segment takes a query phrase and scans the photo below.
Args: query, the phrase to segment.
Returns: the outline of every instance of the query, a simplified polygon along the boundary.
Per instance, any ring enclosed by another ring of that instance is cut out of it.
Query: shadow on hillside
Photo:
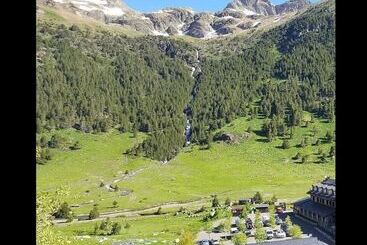
[[[258,142],[267,143],[269,143],[268,139],[264,138],[260,138],[255,140]]]

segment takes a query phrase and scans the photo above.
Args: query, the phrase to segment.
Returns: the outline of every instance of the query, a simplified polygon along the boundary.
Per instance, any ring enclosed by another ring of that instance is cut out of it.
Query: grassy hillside
[[[268,197],[275,194],[280,198],[290,201],[304,196],[310,185],[328,175],[333,176],[335,170],[333,160],[323,164],[318,163],[318,152],[320,148],[327,154],[332,144],[324,143],[318,146],[309,145],[301,149],[298,145],[304,137],[310,135],[314,125],[320,130],[314,138],[323,138],[328,130],[333,131],[335,125],[317,120],[307,128],[303,127],[297,127],[290,142],[291,149],[281,149],[282,139],[277,139],[270,143],[266,141],[265,137],[252,133],[251,138],[234,145],[229,145],[223,142],[215,143],[209,150],[201,149],[197,146],[186,148],[174,159],[166,165],[144,158],[134,158],[122,154],[125,150],[143,140],[144,136],[140,134],[137,138],[132,138],[131,134],[121,134],[116,131],[98,134],[87,134],[73,130],[57,131],[63,135],[79,141],[82,148],[76,151],[53,150],[54,154],[53,158],[44,165],[37,165],[37,183],[38,191],[50,190],[62,186],[68,187],[71,194],[65,199],[70,204],[79,204],[80,208],[74,208],[78,215],[88,213],[94,203],[98,203],[100,211],[113,211],[112,203],[115,199],[119,204],[119,209],[138,209],[158,205],[166,202],[195,200],[201,198],[208,198],[212,194],[217,194],[223,199],[227,197],[236,198],[253,195],[258,190]],[[245,132],[250,125],[255,132],[260,131],[263,119],[248,120],[247,118],[239,118],[219,130],[226,132],[238,133]],[[101,182],[107,184],[124,177],[126,169],[130,174],[137,173],[126,180],[116,183],[121,189],[117,192],[111,192],[104,187],[100,187]],[[303,155],[310,155],[308,164],[302,164],[292,158],[299,152]],[[134,190],[126,197],[119,194],[124,190]]]
[[[188,230],[196,233],[205,224],[198,218],[179,217],[167,216],[156,216],[147,218],[143,217],[135,218],[121,218],[111,219],[112,222],[120,222],[124,227],[127,223],[131,226],[127,229],[123,228],[120,235],[110,236],[104,244],[111,244],[114,240],[118,241],[125,240],[133,240],[135,244],[171,244],[174,240],[178,238],[183,230]],[[93,237],[93,232],[95,223],[101,223],[99,222],[93,222],[89,223],[78,224],[61,227],[58,230],[64,234],[69,236],[73,236],[77,235],[82,236],[89,236],[92,238],[84,238],[84,242],[88,242],[88,244],[97,244],[101,237]]]

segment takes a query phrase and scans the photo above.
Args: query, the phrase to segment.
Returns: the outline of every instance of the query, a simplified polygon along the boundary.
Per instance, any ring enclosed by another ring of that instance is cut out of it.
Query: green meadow
[[[267,142],[265,138],[255,133],[261,129],[263,119],[257,119],[239,118],[219,130],[237,134],[245,132],[250,125],[253,130],[249,139],[243,140],[236,144],[229,144],[222,142],[213,142],[211,149],[201,149],[197,146],[186,147],[175,159],[165,164],[141,157],[133,158],[123,154],[131,146],[143,140],[145,136],[140,133],[136,139],[129,133],[122,134],[113,129],[109,133],[93,134],[82,133],[71,129],[56,132],[80,143],[82,148],[76,151],[52,149],[54,157],[44,165],[37,165],[37,191],[51,191],[63,186],[70,192],[65,199],[77,214],[88,214],[94,204],[98,204],[100,212],[109,212],[117,210],[131,210],[142,209],[172,202],[187,202],[204,198],[209,199],[211,194],[217,194],[219,198],[223,200],[229,196],[232,200],[242,197],[250,197],[258,190],[268,199],[274,194],[279,198],[290,202],[303,197],[311,184],[320,180],[326,175],[334,176],[335,169],[334,160],[330,159],[327,163],[319,163],[319,150],[328,153],[332,143],[323,142],[318,146],[309,145],[303,148],[298,146],[304,136],[310,136],[314,126],[318,128],[317,134],[313,137],[312,142],[318,138],[322,139],[328,130],[333,132],[334,124],[325,122],[315,119],[315,123],[309,123],[308,127],[297,127],[290,142],[291,147],[287,149],[281,149],[282,139],[278,138],[271,142]],[[120,191],[114,192],[100,186],[124,178],[126,169],[132,176],[116,183]],[[309,162],[304,164],[292,159],[299,152],[303,155],[309,155]],[[118,203],[117,207],[112,207],[112,203],[115,199]],[[120,193],[124,191],[130,192],[125,197]],[[55,132],[50,132],[46,136],[50,138]]]
[[[102,244],[110,244],[114,241],[131,240],[136,244],[172,244],[173,241],[179,237],[182,231],[190,231],[195,233],[203,227],[204,223],[198,218],[189,218],[185,216],[179,216],[166,215],[162,216],[145,217],[129,218],[115,218],[110,220],[113,222],[118,222],[122,225],[122,229],[119,235],[108,236],[108,240]],[[58,231],[67,236],[71,237],[79,236],[78,240],[88,244],[98,244],[102,237],[94,236],[93,234],[95,223],[99,224],[102,222],[91,222],[87,223],[70,224],[58,228]],[[127,224],[129,224],[129,228],[125,228]],[[82,236],[90,236],[90,238],[86,237],[86,238]]]

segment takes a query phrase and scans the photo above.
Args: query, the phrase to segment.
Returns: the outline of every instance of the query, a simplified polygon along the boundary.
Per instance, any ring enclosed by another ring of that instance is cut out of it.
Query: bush
[[[333,147],[332,145],[329,152],[329,156],[332,157],[334,157],[336,152],[335,149],[334,145]]]
[[[246,229],[244,221],[242,219],[238,219],[236,222],[237,228],[238,226],[239,231],[244,232]]]
[[[328,130],[325,136],[325,138],[326,142],[331,143],[332,142],[334,138],[331,132],[329,131]]]
[[[48,146],[52,148],[59,148],[63,149],[68,147],[69,143],[69,141],[68,139],[57,134],[55,134],[50,138],[52,139],[48,142]]]
[[[115,222],[112,226],[112,227],[111,235],[118,235],[120,233],[121,229],[121,225],[119,223]]]
[[[271,204],[275,204],[276,203],[278,199],[275,194],[274,194],[271,199],[270,202],[271,200]]]
[[[70,217],[71,209],[68,204],[69,203],[65,202],[61,204],[58,210],[54,215],[56,218],[61,218],[68,219],[66,218]]]
[[[47,147],[48,143],[48,141],[46,137],[44,136],[43,135],[40,139],[40,146],[43,148]]]
[[[194,235],[190,232],[186,231],[182,233],[179,239],[178,245],[194,245],[195,243],[195,239]]]
[[[96,206],[90,211],[89,215],[89,219],[92,220],[98,218],[100,214],[99,213],[98,209]]]
[[[287,216],[285,220],[285,225],[286,223],[287,227],[291,227],[293,225],[291,220],[289,216]]]
[[[282,143],[282,148],[285,149],[289,149],[290,148],[290,144],[288,140],[286,139],[284,139]]]
[[[126,229],[128,229],[132,226],[128,223],[126,223],[124,227]]]
[[[263,203],[263,198],[260,192],[256,192],[253,198],[254,202],[258,204],[259,203]]]
[[[301,226],[296,225],[292,225],[289,230],[290,236],[294,238],[301,238],[302,232],[301,228],[299,227]]]
[[[225,201],[225,206],[229,207],[231,203],[231,201],[228,197]]]
[[[213,197],[212,203],[212,207],[219,207],[220,205],[219,201],[216,195]]]
[[[112,204],[114,205],[112,206],[116,208],[118,205],[118,203],[115,199]]]
[[[236,245],[243,245],[247,244],[247,238],[245,234],[243,233],[239,233],[235,235],[234,235],[232,239],[233,244]]]
[[[256,242],[260,242],[265,241],[267,236],[266,235],[265,230],[260,228],[257,228],[255,234],[255,238]]]
[[[107,218],[101,222],[99,226],[98,223],[95,224],[94,229],[94,234],[97,235],[104,235],[102,236],[111,235],[117,235],[120,233],[121,229],[121,224],[117,222],[112,223],[110,220],[110,218]]]
[[[77,150],[81,149],[81,147],[79,141],[76,141],[73,146],[70,147],[71,150]]]

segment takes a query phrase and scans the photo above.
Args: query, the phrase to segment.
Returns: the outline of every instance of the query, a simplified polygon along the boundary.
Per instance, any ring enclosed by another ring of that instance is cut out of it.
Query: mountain
[[[269,0],[235,0],[230,3],[227,6],[224,11],[233,11],[242,13],[247,16],[248,15],[258,15],[258,14],[267,16],[268,15],[274,15],[276,14],[275,7]]]
[[[313,112],[315,116],[329,120],[334,119],[335,75],[334,71],[335,45],[335,10],[331,0],[313,7],[284,24],[250,37],[237,36],[232,38],[238,45],[245,44],[240,52],[234,52],[230,55],[223,55],[219,52],[210,55],[200,47],[214,45],[225,46],[224,41],[216,38],[210,42],[187,42],[183,40],[158,36],[129,37],[108,29],[98,28],[91,30],[72,25],[42,21],[37,24],[37,123],[38,131],[73,127],[84,132],[104,132],[111,128],[117,127],[121,131],[144,132],[149,133],[150,137],[126,153],[134,155],[142,155],[162,161],[174,158],[186,141],[183,134],[187,119],[183,111],[190,111],[189,116],[192,123],[192,133],[191,142],[205,145],[210,141],[211,133],[238,117],[260,113],[268,119],[263,134],[271,137],[284,134],[286,128],[300,125],[303,111]],[[154,30],[163,30],[184,23],[186,34],[199,37],[214,35],[214,27],[218,30],[225,28],[226,24],[217,21],[223,18],[207,13],[193,13],[189,10],[171,9],[142,16],[149,19],[157,18],[156,24],[150,22]],[[159,18],[170,18],[172,22],[164,22]],[[258,104],[255,111],[254,103]]]
[[[279,14],[283,14],[289,12],[295,11],[299,11],[307,8],[312,5],[311,4],[310,1],[306,0],[290,0],[282,4],[275,6],[276,13]]]
[[[276,6],[271,4],[270,0],[234,0],[227,5],[225,9],[214,14],[210,13],[196,13],[190,9],[180,8],[168,8],[150,13],[140,13],[130,8],[122,0],[38,0],[39,3],[55,8],[62,8],[80,16],[89,17],[108,24],[115,24],[129,27],[141,33],[151,35],[171,36],[178,35],[186,35],[197,38],[211,38],[234,33],[238,33],[248,29],[257,29],[262,26],[267,25],[277,25],[281,14],[283,19],[290,19],[299,11],[307,9],[310,5],[307,0],[290,0],[287,2]]]

